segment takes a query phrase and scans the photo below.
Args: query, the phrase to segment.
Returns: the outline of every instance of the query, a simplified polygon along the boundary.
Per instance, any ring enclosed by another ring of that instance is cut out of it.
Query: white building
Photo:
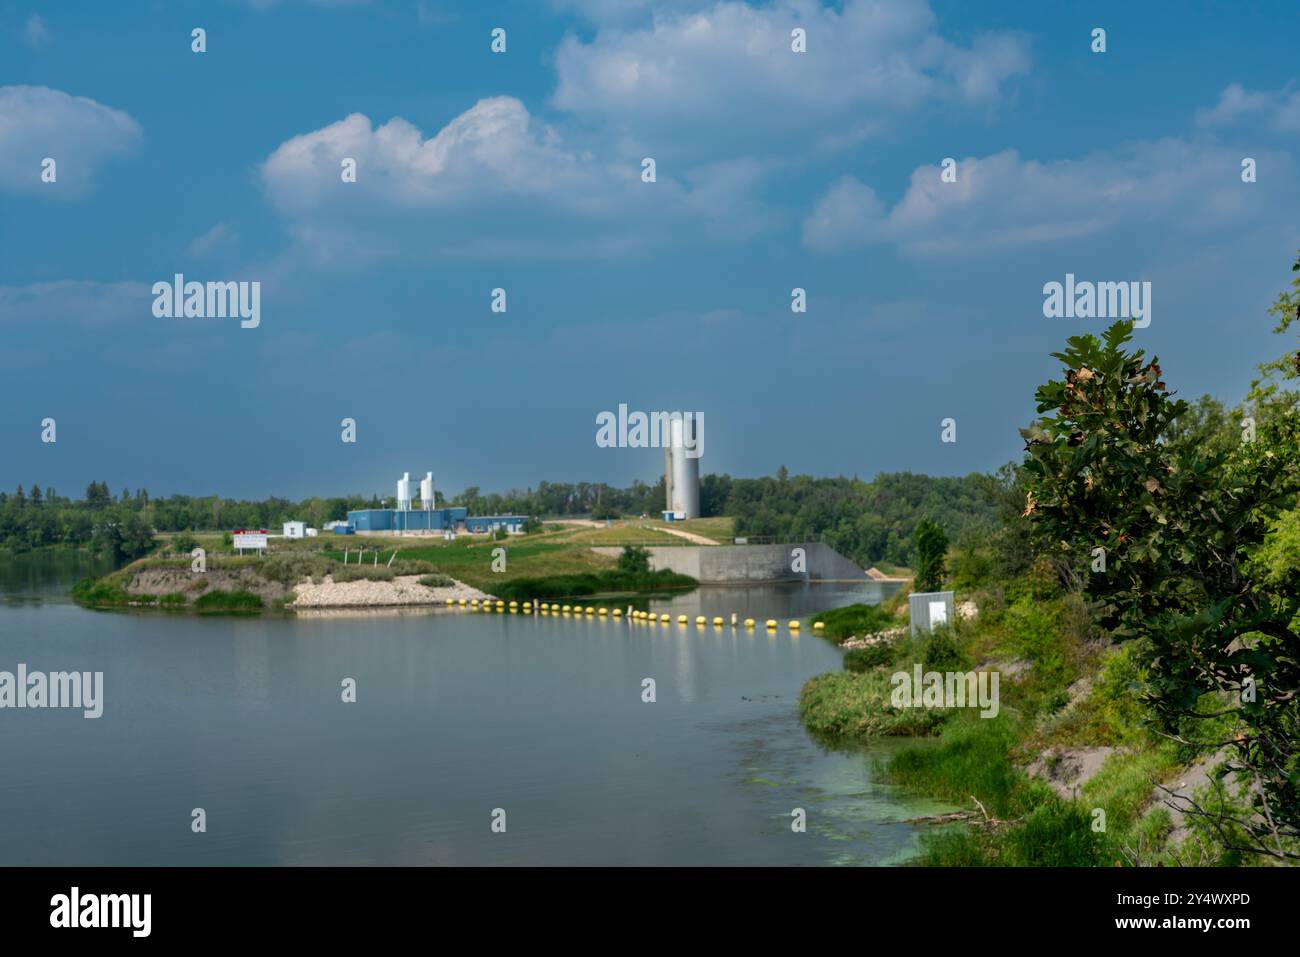
[[[306,531],[305,523],[300,521],[284,522],[283,529],[283,534],[285,538],[298,539],[305,537]]]

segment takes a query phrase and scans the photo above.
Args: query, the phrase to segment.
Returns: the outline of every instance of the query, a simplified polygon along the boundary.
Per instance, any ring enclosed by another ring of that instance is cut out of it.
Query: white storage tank
[[[674,517],[679,520],[700,517],[699,456],[688,453],[697,452],[698,435],[688,413],[681,416],[674,415],[670,422],[670,434],[669,445],[666,451],[666,487],[668,495],[667,510],[677,513]]]

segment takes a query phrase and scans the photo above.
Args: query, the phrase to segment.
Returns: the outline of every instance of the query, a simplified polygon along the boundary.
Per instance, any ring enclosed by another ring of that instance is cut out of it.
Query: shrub
[[[336,566],[330,568],[330,574],[335,582],[348,582],[360,580],[391,581],[395,578],[395,572],[391,569],[381,565],[369,566],[365,565],[347,566]]]
[[[93,579],[87,578],[78,582],[72,589],[72,597],[80,604],[97,607],[124,605],[133,600],[117,578]]]
[[[946,627],[938,627],[920,637],[920,660],[930,670],[945,671],[958,670],[964,663],[964,657],[953,637],[952,629]]]
[[[890,664],[894,658],[894,652],[888,643],[883,642],[863,648],[850,650],[845,653],[843,661],[843,666],[846,671],[857,673],[865,672],[881,666]]]
[[[878,735],[918,736],[932,733],[948,718],[948,711],[915,707],[896,709],[891,706],[891,676],[883,670],[872,670],[863,673],[835,672],[811,678],[801,689],[799,706],[802,719],[811,732],[831,738],[853,738]]]
[[[650,553],[646,547],[635,545],[626,545],[619,557],[617,567],[620,572],[631,574],[647,574],[651,572]]]
[[[932,592],[941,589],[946,574],[945,567],[945,559],[948,543],[947,535],[938,524],[928,518],[924,518],[918,523],[914,534],[917,557],[917,571],[915,581],[915,589],[920,592]]]
[[[236,613],[260,611],[263,607],[263,601],[260,595],[244,590],[230,592],[214,589],[199,597],[194,603],[195,609],[201,612],[232,612]]]
[[[335,564],[323,555],[294,550],[274,553],[262,561],[259,568],[260,573],[264,578],[287,585],[291,585],[307,579],[314,579],[331,572]]]
[[[602,593],[646,592],[678,590],[693,588],[699,583],[693,578],[667,570],[662,570],[646,573],[626,573],[616,569],[602,572],[512,579],[494,587],[494,593],[502,599],[527,600],[587,596]]]
[[[178,554],[187,555],[199,544],[197,540],[192,534],[183,531],[173,536],[171,540],[171,546],[174,552]]]
[[[824,624],[823,635],[837,641],[842,641],[851,636],[860,637],[898,626],[896,618],[880,606],[858,603],[818,614],[815,618]]]

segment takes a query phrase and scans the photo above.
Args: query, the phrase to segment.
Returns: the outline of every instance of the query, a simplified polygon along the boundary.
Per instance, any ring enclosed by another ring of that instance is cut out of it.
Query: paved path
[[[696,544],[713,546],[719,543],[712,539],[693,533],[683,530],[673,528],[669,526],[648,526],[654,530],[666,532]]]

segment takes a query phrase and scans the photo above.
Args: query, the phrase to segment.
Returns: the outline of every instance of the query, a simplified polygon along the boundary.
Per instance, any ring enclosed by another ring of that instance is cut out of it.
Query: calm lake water
[[[0,710],[0,864],[799,865],[896,863],[912,853],[919,830],[904,819],[946,808],[903,796],[872,778],[872,764],[898,743],[857,751],[828,750],[810,739],[797,718],[797,691],[807,677],[840,667],[840,652],[820,637],[637,624],[611,620],[449,613],[247,619],[85,611],[65,597],[72,580],[94,571],[85,555],[0,556],[0,670],[103,671],[104,716],[86,721],[80,711]],[[672,613],[788,618],[856,600],[880,600],[878,586],[711,588],[654,605]],[[807,810],[808,833],[791,833],[791,809]],[[207,810],[207,834],[191,833],[191,810]],[[341,702],[342,679],[356,679],[357,703]],[[642,703],[641,682],[656,679],[657,702]],[[490,830],[494,808],[506,811],[506,834]]]

